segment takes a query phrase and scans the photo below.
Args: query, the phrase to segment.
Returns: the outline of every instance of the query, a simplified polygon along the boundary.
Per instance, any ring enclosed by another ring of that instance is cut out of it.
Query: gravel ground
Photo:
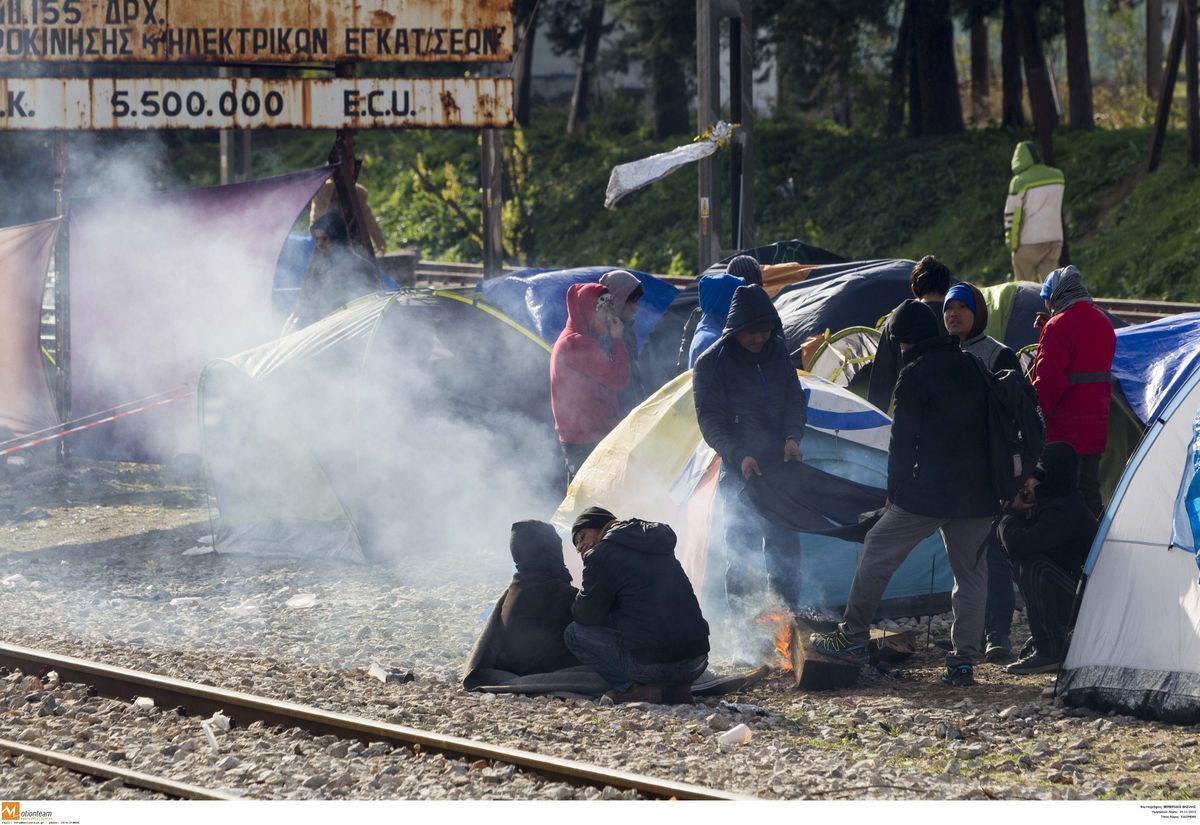
[[[1059,707],[1044,695],[1048,677],[1013,677],[994,665],[977,667],[977,687],[953,690],[936,684],[940,652],[924,650],[890,674],[870,671],[853,690],[802,693],[782,670],[739,695],[689,706],[605,705],[592,701],[466,694],[457,683],[460,666],[509,574],[505,536],[490,556],[446,583],[448,572],[410,564],[394,570],[207,553],[208,513],[196,482],[168,468],[79,462],[63,473],[52,467],[0,467],[0,638],[5,641],[597,764],[767,798],[983,799],[1187,799],[1199,797],[1197,730]],[[93,696],[81,687],[13,673],[0,676],[0,735],[256,798],[549,799],[620,797],[619,792],[571,788],[508,769],[253,725],[214,730],[215,748],[198,719]],[[155,798],[153,794],[90,780],[0,752],[0,786],[25,799]],[[372,663],[415,674],[413,682],[384,684],[366,673]],[[751,727],[753,738],[742,745],[721,745],[717,736],[741,722]],[[732,673],[733,661],[715,654],[712,669]],[[932,635],[946,635],[947,617],[936,617]]]

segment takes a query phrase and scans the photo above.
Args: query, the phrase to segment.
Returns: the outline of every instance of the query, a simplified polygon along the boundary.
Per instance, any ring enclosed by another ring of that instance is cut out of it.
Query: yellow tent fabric
[[[988,311],[988,323],[985,331],[987,335],[1001,342],[1005,341],[1006,333],[1015,302],[1020,286],[1017,282],[1008,282],[1003,284],[981,288]]]

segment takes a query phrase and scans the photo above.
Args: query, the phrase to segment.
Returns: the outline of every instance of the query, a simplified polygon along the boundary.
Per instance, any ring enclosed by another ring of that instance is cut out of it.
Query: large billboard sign
[[[0,61],[217,63],[330,63],[346,61],[391,62],[506,62],[512,59],[513,35],[512,0],[0,0]]]
[[[31,79],[0,79],[0,130],[218,129],[305,128],[352,129],[393,128],[502,128],[512,124],[512,80],[508,78],[385,79],[364,78],[340,79],[154,78]]]

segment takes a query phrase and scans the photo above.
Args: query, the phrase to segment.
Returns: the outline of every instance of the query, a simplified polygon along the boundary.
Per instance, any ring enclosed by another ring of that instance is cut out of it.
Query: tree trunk
[[[531,87],[534,46],[536,40],[537,18],[538,9],[535,7],[531,18],[525,30],[521,44],[517,47],[520,51],[519,60],[514,72],[515,99],[514,104],[514,118],[521,126],[528,126],[531,118]]]
[[[589,114],[592,73],[598,49],[603,23],[605,7],[605,0],[592,0],[586,24],[583,42],[581,46],[579,63],[567,121],[566,130],[568,134],[579,135],[586,133]]]
[[[1094,128],[1094,117],[1084,0],[1063,0],[1063,8],[1067,63],[1069,103],[1069,124],[1072,129],[1088,130]]]
[[[1156,99],[1162,82],[1163,70],[1163,17],[1162,0],[1146,0],[1146,84],[1147,94],[1150,99]]]
[[[971,56],[972,114],[976,122],[986,122],[990,116],[990,107],[988,99],[990,88],[990,77],[988,27],[986,18],[980,16],[971,23],[970,32]]]
[[[664,50],[655,53],[648,62],[653,86],[653,105],[655,124],[655,138],[661,140],[672,135],[682,134],[690,131],[690,121],[684,69],[677,55]]]
[[[907,77],[910,69],[909,50],[911,35],[911,23],[910,8],[913,0],[906,0],[903,7],[891,68],[890,91],[884,129],[886,135],[898,135],[904,124],[905,99],[908,89]]]
[[[913,38],[911,55],[914,69],[912,78],[916,87],[916,106],[910,109],[910,133],[916,136],[959,133],[965,130],[958,84],[953,40],[954,30],[950,15],[949,0],[913,0],[912,7]]]
[[[1004,127],[1018,127],[1026,125],[1023,103],[1023,87],[1017,17],[1014,6],[1014,0],[1004,0],[1001,40],[1002,92],[1002,107],[1001,122]]]
[[[1031,110],[1044,162],[1048,165],[1055,166],[1055,159],[1052,135],[1058,124],[1058,117],[1045,60],[1037,17],[1040,0],[1019,0],[1016,9],[1019,23],[1018,30]]]

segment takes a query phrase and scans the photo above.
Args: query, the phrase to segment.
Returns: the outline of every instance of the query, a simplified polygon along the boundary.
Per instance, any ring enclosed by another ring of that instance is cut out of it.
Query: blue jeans
[[[739,495],[744,485],[742,477],[722,466],[719,478],[719,494],[722,499],[726,553],[725,587],[727,604],[732,608],[759,608],[768,588],[777,594],[789,609],[796,611],[801,607],[800,541],[798,533],[771,523],[741,500]]]
[[[581,663],[594,669],[617,691],[628,691],[634,683],[669,686],[683,684],[690,685],[702,675],[707,665],[707,655],[670,663],[645,663],[637,661],[632,655],[620,632],[610,627],[601,625],[583,625],[573,622],[564,630],[564,640],[567,647]]]

